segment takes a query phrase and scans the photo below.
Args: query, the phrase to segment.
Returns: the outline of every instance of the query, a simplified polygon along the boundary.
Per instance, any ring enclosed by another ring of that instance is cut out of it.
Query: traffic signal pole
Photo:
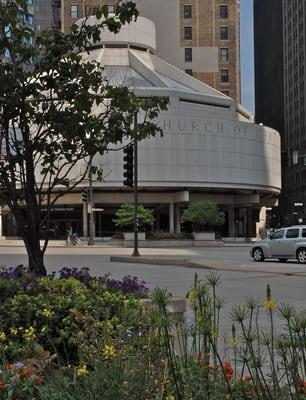
[[[94,219],[93,208],[94,206],[93,201],[93,197],[92,178],[92,161],[90,160],[89,170],[88,174],[89,180],[89,201],[88,205],[89,221],[89,231],[88,246],[94,245]]]
[[[134,216],[133,220],[134,230],[134,248],[133,252],[132,257],[138,257],[140,256],[138,248],[138,230],[139,226],[138,209],[138,144],[137,139],[135,136],[134,143]],[[134,118],[134,129],[137,125],[137,113],[135,113]]]

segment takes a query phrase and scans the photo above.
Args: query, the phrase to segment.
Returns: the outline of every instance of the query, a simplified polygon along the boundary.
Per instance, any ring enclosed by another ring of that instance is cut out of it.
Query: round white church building
[[[156,49],[155,24],[144,18],[138,18],[137,22],[124,26],[117,36],[103,30],[99,45],[95,45],[88,55],[84,53],[84,58],[99,61],[111,85],[126,85],[139,96],[165,96],[169,98],[168,110],[159,115],[157,123],[163,130],[164,135],[146,139],[138,143],[138,163],[139,203],[154,210],[155,222],[154,230],[179,232],[182,228],[180,221],[181,212],[189,201],[211,200],[217,203],[226,214],[226,221],[219,234],[225,238],[247,238],[256,237],[259,227],[265,223],[264,208],[276,205],[281,186],[280,137],[277,131],[254,123],[251,115],[234,100],[167,63],[154,55]],[[116,209],[124,202],[133,202],[133,191],[123,185],[123,151],[107,153],[96,162],[103,166],[105,182],[94,182],[93,202],[95,209],[95,237],[111,236],[116,230],[113,220]],[[52,234],[55,239],[66,236],[67,226],[72,225],[79,235],[88,236],[87,207],[81,200],[81,186],[78,191],[61,198],[52,213]],[[9,223],[3,223],[3,234],[9,236],[16,234]]]

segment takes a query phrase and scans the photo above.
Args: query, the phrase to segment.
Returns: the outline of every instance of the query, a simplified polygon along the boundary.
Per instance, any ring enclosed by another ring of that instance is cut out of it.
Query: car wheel
[[[286,258],[279,258],[279,261],[282,262],[287,262],[288,259]]]
[[[252,255],[254,260],[257,262],[265,261],[264,260],[264,255],[262,249],[258,247],[256,247],[255,249],[254,247],[253,253]]]
[[[297,258],[299,263],[305,264],[306,262],[306,248],[300,248],[299,250],[298,248],[297,254]]]

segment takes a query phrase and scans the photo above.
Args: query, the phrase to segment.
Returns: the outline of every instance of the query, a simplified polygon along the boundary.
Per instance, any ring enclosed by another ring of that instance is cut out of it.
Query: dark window
[[[70,5],[70,18],[74,18],[75,19],[79,17],[79,14],[78,5]]]
[[[224,19],[228,18],[228,9],[227,5],[220,5],[220,18]]]
[[[192,40],[192,27],[184,27],[184,40]]]
[[[228,60],[228,48],[220,48],[220,58],[222,62],[227,62]]]
[[[185,48],[185,61],[187,62],[191,62],[192,60],[192,48]]]
[[[284,232],[286,231],[282,230],[279,230],[275,232],[270,236],[270,239],[274,240],[277,239],[282,239],[284,236]]]
[[[190,5],[184,5],[184,17],[185,19],[189,19],[192,18],[192,6]]]
[[[228,27],[220,27],[220,40],[228,40]]]
[[[221,82],[225,83],[228,82],[229,82],[229,71],[226,69],[222,69],[221,72]]]
[[[299,236],[299,229],[288,229],[286,234],[286,238],[298,238]]]
[[[193,70],[191,69],[185,69],[185,73],[189,75],[193,76]]]
[[[302,229],[302,237],[306,237],[306,229]]]

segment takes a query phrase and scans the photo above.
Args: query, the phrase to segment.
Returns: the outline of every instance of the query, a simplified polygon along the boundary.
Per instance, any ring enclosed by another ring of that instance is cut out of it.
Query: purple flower
[[[15,365],[16,369],[20,369],[24,367],[24,364],[21,362],[16,362]]]

